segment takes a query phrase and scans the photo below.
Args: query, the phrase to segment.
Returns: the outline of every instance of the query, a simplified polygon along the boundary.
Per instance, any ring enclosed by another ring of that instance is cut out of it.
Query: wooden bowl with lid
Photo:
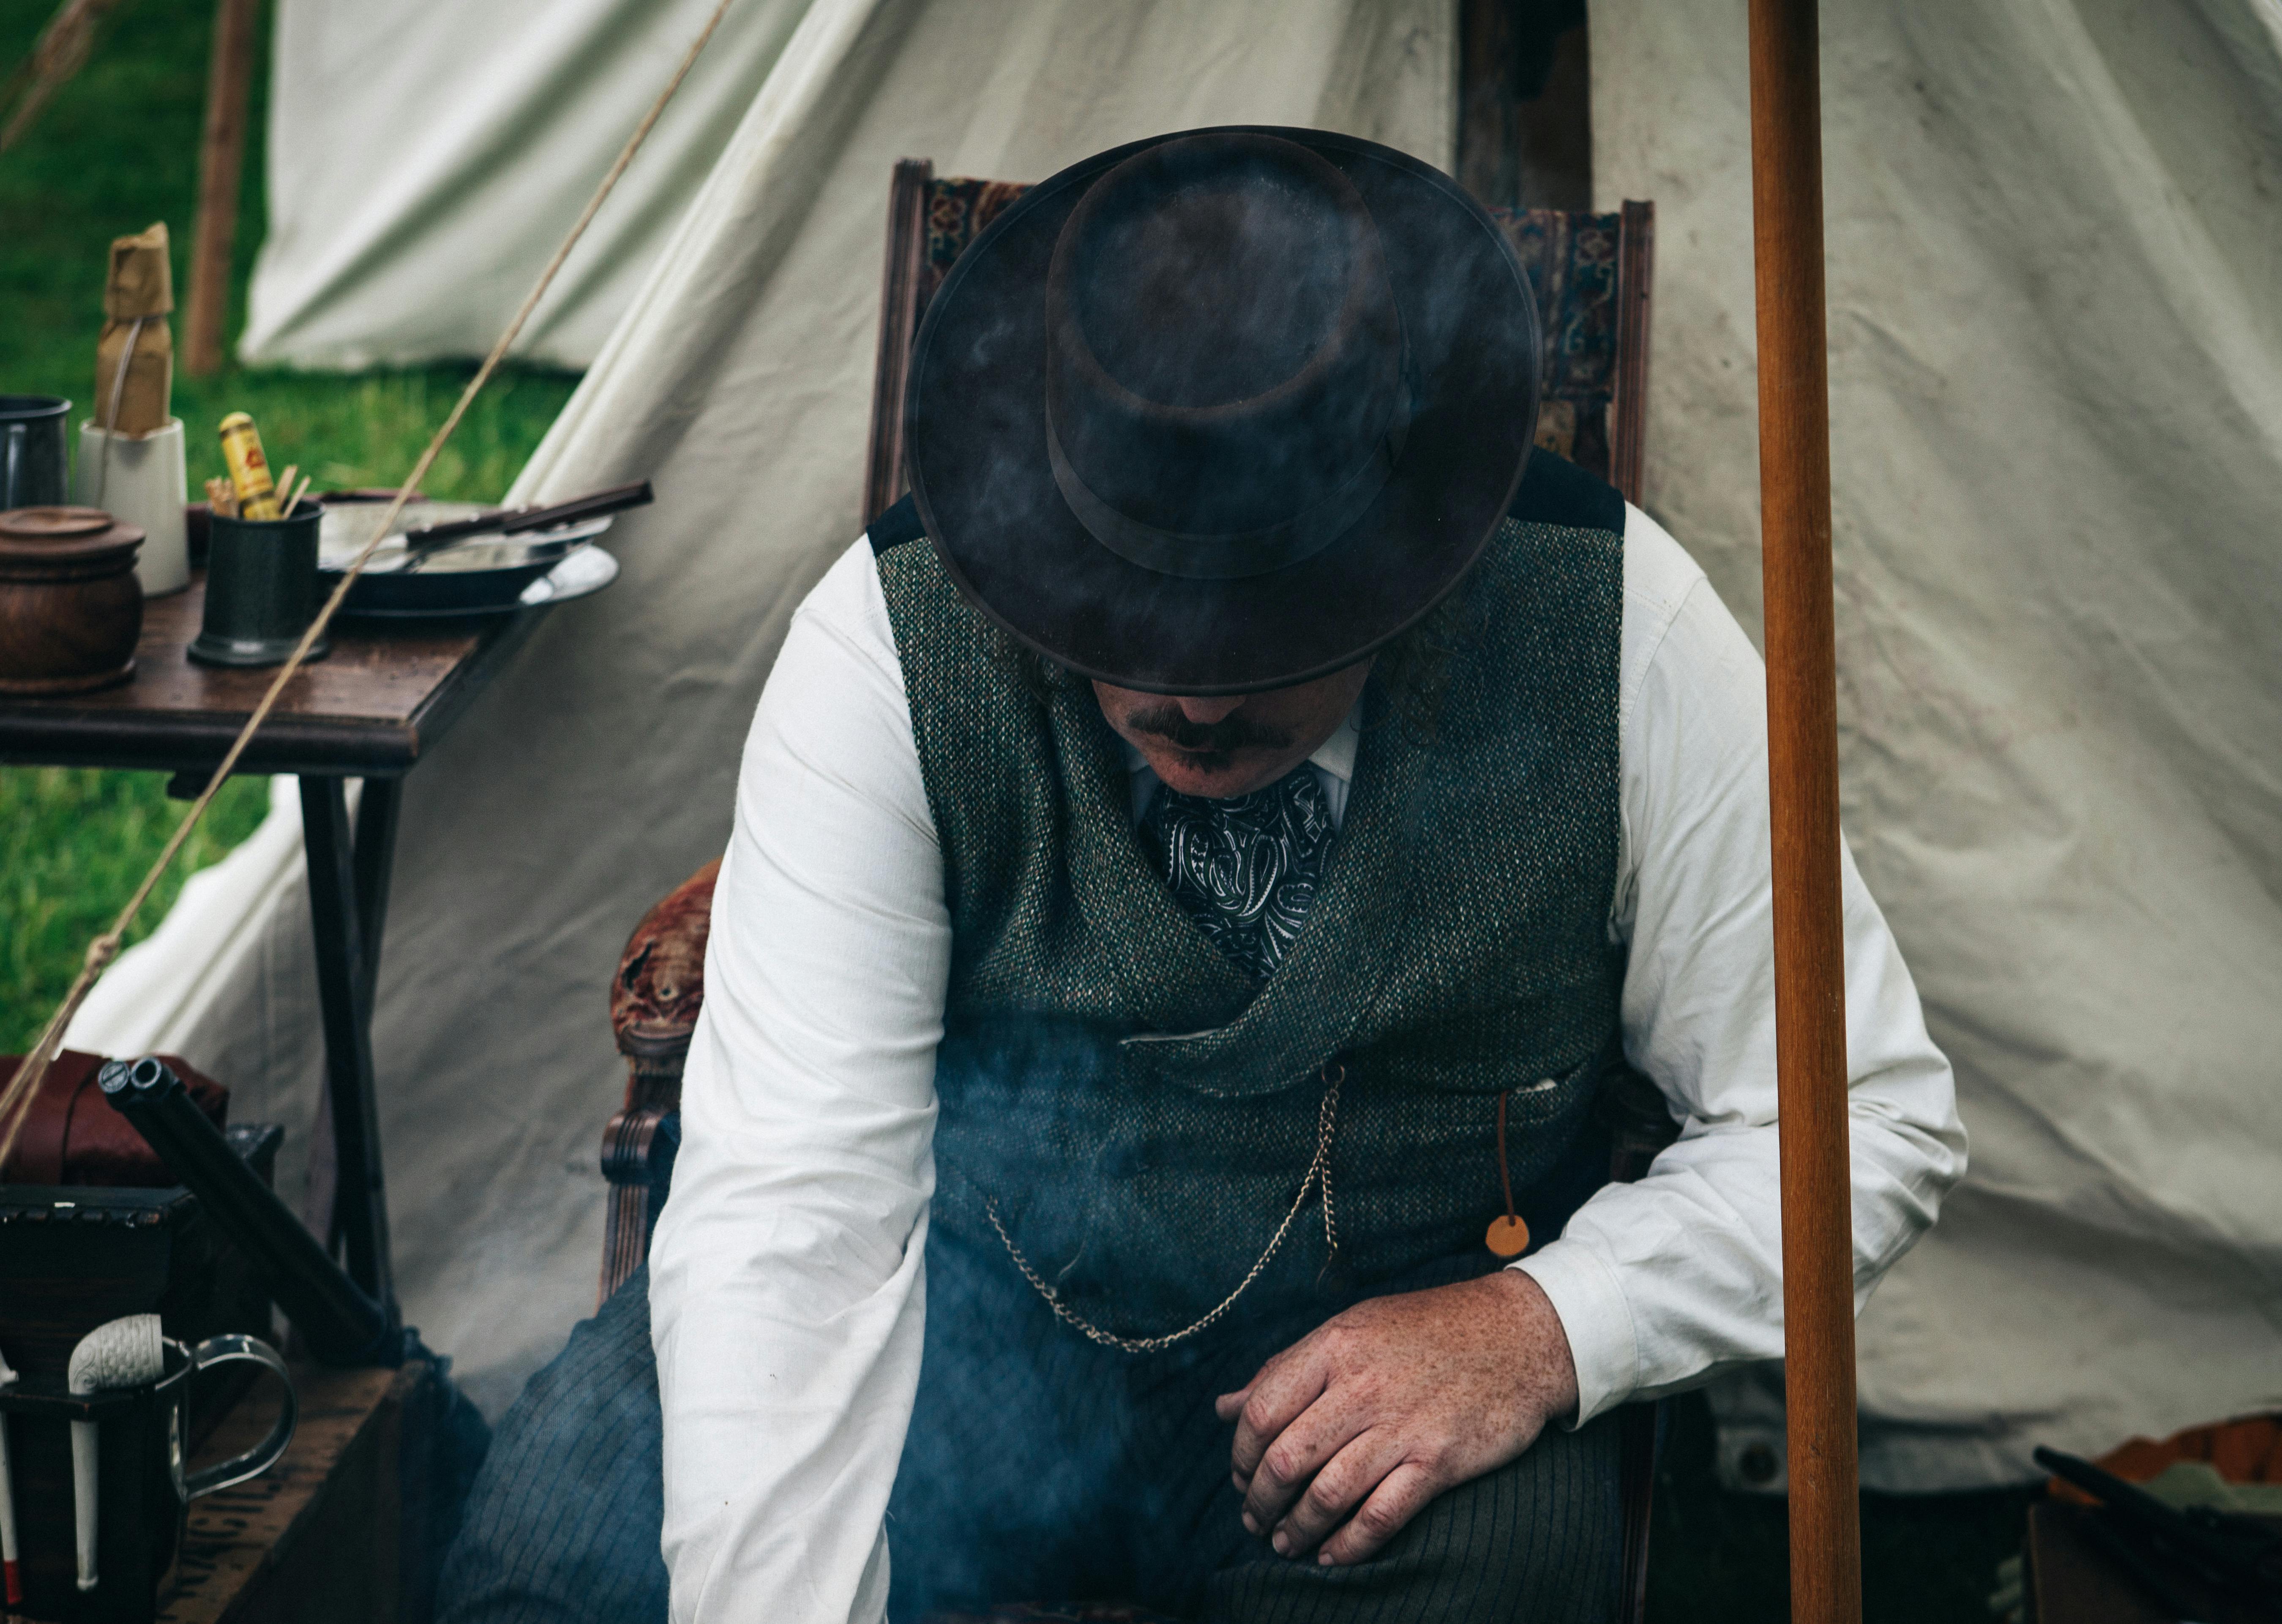
[[[132,677],[143,614],[143,594],[132,570],[145,533],[98,509],[75,507],[36,507],[0,513],[0,694],[58,694],[87,692],[126,682]]]

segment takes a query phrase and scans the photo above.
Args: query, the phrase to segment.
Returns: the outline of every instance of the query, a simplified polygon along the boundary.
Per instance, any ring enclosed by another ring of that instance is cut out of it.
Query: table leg
[[[376,1003],[377,978],[402,792],[401,778],[368,778],[363,780],[355,826],[354,877],[358,919],[361,926],[364,1011],[369,1024]]]
[[[352,840],[342,779],[303,775],[300,786],[319,991],[325,1042],[330,1111],[336,1172],[333,1212],[352,1278],[395,1314],[370,1039],[371,994],[382,899],[390,866],[385,850],[394,830],[395,785],[389,784],[380,811],[359,816],[360,832],[377,836],[369,855],[361,839]],[[360,903],[369,890],[373,919],[368,924]],[[364,793],[369,801],[378,782],[368,780]]]

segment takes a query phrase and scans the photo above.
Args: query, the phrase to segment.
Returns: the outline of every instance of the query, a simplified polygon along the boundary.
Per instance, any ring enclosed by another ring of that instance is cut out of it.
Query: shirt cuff
[[[1632,1311],[1612,1268],[1588,1246],[1564,1237],[1510,1266],[1530,1275],[1544,1291],[1558,1318],[1570,1345],[1578,1387],[1579,1406],[1575,1419],[1564,1424],[1573,1430],[1631,1397],[1638,1387],[1638,1349]]]

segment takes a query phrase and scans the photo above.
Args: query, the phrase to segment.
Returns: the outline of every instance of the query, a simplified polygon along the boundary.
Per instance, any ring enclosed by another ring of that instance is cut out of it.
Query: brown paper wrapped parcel
[[[106,321],[98,341],[93,421],[98,426],[133,438],[162,429],[170,420],[172,336],[166,318],[174,308],[167,228],[162,221],[136,235],[117,238],[112,244],[104,300]],[[123,391],[117,379],[123,358],[126,372]]]

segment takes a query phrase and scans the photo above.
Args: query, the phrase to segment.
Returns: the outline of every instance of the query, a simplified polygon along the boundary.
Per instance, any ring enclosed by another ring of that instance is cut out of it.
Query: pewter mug
[[[297,1427],[298,1401],[290,1371],[273,1347],[254,1336],[234,1333],[212,1336],[194,1345],[164,1338],[164,1374],[135,1386],[84,1396],[0,1388],[0,1425],[7,1425],[23,1538],[24,1614],[70,1624],[146,1624],[153,1617],[155,1591],[180,1550],[190,1501],[260,1476],[283,1458]],[[246,1362],[277,1378],[279,1405],[265,1439],[231,1458],[193,1471],[189,1465],[190,1389],[198,1373]],[[73,1459],[65,1435],[68,1423],[96,1424],[97,1495],[95,1583],[83,1589],[74,1581]]]
[[[0,511],[32,507],[59,506],[67,501],[68,454],[65,432],[72,402],[55,397],[0,394]]]

